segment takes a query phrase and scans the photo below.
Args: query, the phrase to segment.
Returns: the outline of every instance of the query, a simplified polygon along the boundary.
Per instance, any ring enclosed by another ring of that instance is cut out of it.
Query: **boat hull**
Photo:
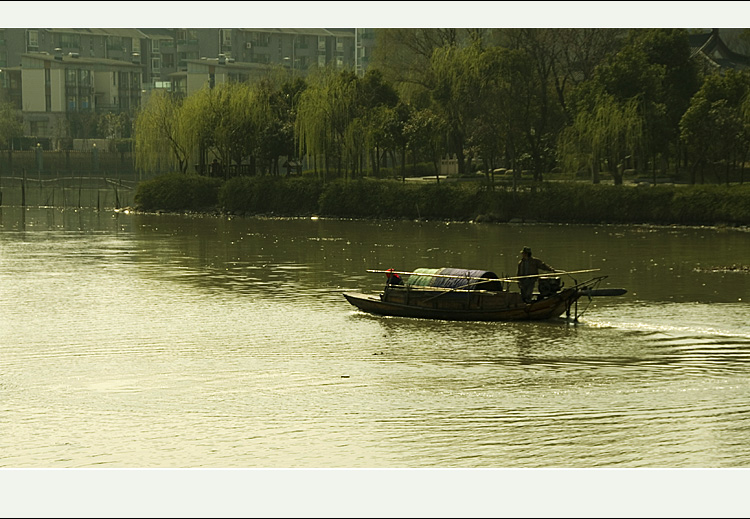
[[[559,317],[563,314],[569,314],[572,306],[582,294],[575,288],[566,289],[547,298],[527,304],[523,302],[518,293],[502,292],[469,291],[448,293],[441,291],[417,290],[405,288],[392,288],[379,295],[370,295],[358,293],[343,293],[348,302],[362,311],[378,315],[431,319],[465,321],[499,321],[544,320]]]

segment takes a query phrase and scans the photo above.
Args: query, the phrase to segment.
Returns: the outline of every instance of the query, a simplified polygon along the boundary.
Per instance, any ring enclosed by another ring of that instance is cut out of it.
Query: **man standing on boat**
[[[556,270],[537,258],[532,257],[532,252],[530,247],[524,247],[522,251],[522,257],[518,264],[517,271],[517,276],[522,278],[518,280],[523,301],[527,303],[531,302],[533,292],[537,278],[535,277],[521,277],[524,276],[533,276],[538,275],[540,270],[552,272],[556,272]]]

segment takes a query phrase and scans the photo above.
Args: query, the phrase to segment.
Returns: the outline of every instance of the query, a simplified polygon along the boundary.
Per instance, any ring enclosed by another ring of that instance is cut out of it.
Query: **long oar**
[[[585,269],[587,270],[567,271],[560,271],[548,272],[544,274],[540,274],[520,276],[511,277],[503,280],[503,281],[510,280],[515,280],[529,278],[538,278],[558,276],[558,275],[573,274],[591,272],[598,271],[601,269]]]
[[[509,277],[503,278],[486,278],[466,276],[437,274],[414,272],[405,271],[385,270],[368,269],[367,272],[372,273],[387,273],[403,275],[413,275],[429,277],[434,277],[451,278],[476,280],[513,282],[517,282],[518,279],[548,277],[567,274],[572,274],[598,271],[601,269],[591,269],[572,271],[559,271],[542,274]]]
[[[429,273],[413,272],[404,271],[386,270],[380,270],[368,269],[367,272],[372,273],[387,273],[403,275],[413,275],[429,277],[455,278],[462,279],[474,279],[493,280],[497,279],[456,275],[434,274]]]

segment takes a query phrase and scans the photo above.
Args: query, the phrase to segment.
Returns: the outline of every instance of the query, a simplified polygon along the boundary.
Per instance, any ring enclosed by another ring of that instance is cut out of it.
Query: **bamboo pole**
[[[502,278],[487,278],[466,276],[435,274],[405,271],[385,270],[368,269],[367,272],[372,273],[387,273],[403,275],[413,275],[431,277],[453,278],[460,279],[492,281],[515,281],[519,279],[552,277],[560,275],[573,274],[598,271],[601,269],[590,269],[571,271],[558,271],[541,274],[508,277]]]

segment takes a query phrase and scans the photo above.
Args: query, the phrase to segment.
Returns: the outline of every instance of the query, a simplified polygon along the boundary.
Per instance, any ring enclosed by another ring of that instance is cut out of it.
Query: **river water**
[[[716,269],[750,262],[749,230],[596,225],[500,224],[240,218],[131,214],[124,212],[0,206],[0,410],[1,468],[747,468],[750,462],[750,272]],[[437,267],[484,269],[512,276],[522,245],[559,270],[599,269],[606,287],[627,288],[627,295],[580,302],[580,322],[466,323],[378,317],[361,313],[345,301],[342,291],[380,291],[385,278],[366,269]]]

